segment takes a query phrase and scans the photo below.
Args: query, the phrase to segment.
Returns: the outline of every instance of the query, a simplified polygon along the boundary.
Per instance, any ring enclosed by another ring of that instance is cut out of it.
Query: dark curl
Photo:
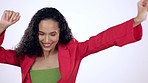
[[[65,44],[69,42],[72,38],[73,37],[71,31],[71,30],[68,25],[66,20],[65,19],[65,18],[57,9],[53,8],[49,7],[51,8],[45,7],[47,8],[43,8],[38,11],[37,12],[32,18],[29,24],[27,29],[26,29],[24,34],[20,42],[16,48],[15,51],[16,49],[17,55],[18,55],[22,57],[26,56],[24,55],[32,56],[36,56],[34,55],[41,56],[42,52],[42,49],[39,42],[38,35],[39,27],[38,29],[39,24],[42,20],[51,19],[57,21],[59,25],[60,31],[59,42],[63,44]]]

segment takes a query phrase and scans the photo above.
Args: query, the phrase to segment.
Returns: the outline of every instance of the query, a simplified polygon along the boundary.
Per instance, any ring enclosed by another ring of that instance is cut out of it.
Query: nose
[[[49,43],[50,39],[48,35],[46,35],[45,38],[45,43]]]

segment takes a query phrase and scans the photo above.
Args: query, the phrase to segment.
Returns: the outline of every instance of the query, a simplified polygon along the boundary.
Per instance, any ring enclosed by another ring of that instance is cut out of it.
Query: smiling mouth
[[[46,48],[48,48],[52,45],[50,44],[43,44],[45,43],[41,44]]]

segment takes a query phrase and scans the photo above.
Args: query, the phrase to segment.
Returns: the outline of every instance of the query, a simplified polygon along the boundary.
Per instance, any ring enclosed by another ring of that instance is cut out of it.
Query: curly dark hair
[[[29,24],[27,29],[26,29],[24,34],[21,40],[18,45],[15,49],[16,52],[18,56],[24,57],[26,55],[30,57],[31,56],[41,56],[42,52],[42,49],[39,42],[38,36],[39,28],[38,29],[39,25],[39,24],[42,20],[51,19],[57,22],[58,22],[60,30],[59,41],[60,43],[65,44],[66,44],[73,38],[71,30],[69,27],[67,22],[64,16],[55,8],[50,7],[47,7],[43,8],[37,11],[33,17],[32,18]]]

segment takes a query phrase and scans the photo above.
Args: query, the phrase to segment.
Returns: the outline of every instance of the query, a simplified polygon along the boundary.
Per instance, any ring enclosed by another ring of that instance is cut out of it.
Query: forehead
[[[42,20],[39,24],[39,31],[45,32],[49,33],[47,32],[59,31],[59,26],[58,22],[54,21],[56,20],[50,19],[45,19],[47,20]]]

